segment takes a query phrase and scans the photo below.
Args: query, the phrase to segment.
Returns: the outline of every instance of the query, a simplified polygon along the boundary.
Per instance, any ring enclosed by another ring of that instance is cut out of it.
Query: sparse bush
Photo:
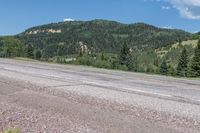
[[[78,57],[77,62],[77,64],[83,65],[92,66],[94,65],[95,57],[92,57],[85,55],[81,57]]]
[[[160,66],[160,73],[164,75],[167,75],[168,73],[168,67],[166,61],[164,60]]]
[[[42,54],[40,50],[36,50],[34,53],[34,57],[36,60],[40,60],[42,56]]]
[[[111,67],[111,63],[110,63],[106,61],[98,60],[96,61],[95,62],[95,67],[104,68],[110,69]]]

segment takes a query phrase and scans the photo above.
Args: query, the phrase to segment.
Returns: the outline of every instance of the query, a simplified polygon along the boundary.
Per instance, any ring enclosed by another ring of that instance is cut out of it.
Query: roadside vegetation
[[[175,44],[167,47],[163,47],[158,49],[147,49],[144,51],[135,51],[129,47],[127,43],[123,44],[119,53],[95,53],[89,52],[80,48],[77,54],[71,55],[62,56],[46,57],[41,50],[35,48],[31,45],[26,45],[22,42],[16,38],[12,37],[6,37],[0,41],[0,57],[16,58],[15,57],[24,59],[25,58],[33,59],[42,61],[46,61],[65,64],[71,64],[92,66],[100,68],[113,69],[123,70],[128,71],[149,73],[166,75],[184,77],[200,77],[200,41],[196,41],[192,44],[188,44],[184,42],[179,42],[179,44]]]

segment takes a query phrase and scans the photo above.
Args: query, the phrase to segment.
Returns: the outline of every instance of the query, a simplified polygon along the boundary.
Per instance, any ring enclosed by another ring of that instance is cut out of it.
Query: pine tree
[[[34,58],[34,47],[33,46],[29,44],[28,46],[27,44],[26,51],[26,56],[29,58]]]
[[[34,56],[36,60],[40,60],[42,56],[42,54],[40,50],[36,50],[34,54]]]
[[[166,61],[164,60],[160,66],[160,73],[164,75],[167,75],[168,73],[168,67]]]
[[[190,76],[199,77],[200,77],[200,39],[197,46],[198,47],[196,47],[194,56],[192,60],[191,66],[191,70],[190,68],[192,75]]]
[[[176,74],[176,73],[174,68],[171,64],[168,69],[168,74],[171,76],[175,76]]]
[[[179,60],[178,65],[176,71],[177,69],[177,75],[180,76],[186,77],[187,76],[188,68],[188,61],[189,63],[188,54],[186,48],[184,48],[182,52]]]
[[[125,42],[121,50],[119,57],[119,64],[123,66],[128,67],[126,68],[130,71],[136,71],[136,63],[133,55],[130,50],[130,49],[126,43]]]
[[[134,57],[131,53],[130,51],[128,55],[127,54],[126,65],[129,71],[136,71],[136,62]]]
[[[119,58],[119,63],[122,65],[126,65],[127,64],[127,60],[130,53],[128,46],[125,42],[121,50]]]

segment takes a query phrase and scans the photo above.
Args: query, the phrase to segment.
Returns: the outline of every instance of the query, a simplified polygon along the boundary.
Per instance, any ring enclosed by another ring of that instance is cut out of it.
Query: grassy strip
[[[0,133],[20,133],[20,130],[16,128],[12,129],[5,130],[2,132]]]

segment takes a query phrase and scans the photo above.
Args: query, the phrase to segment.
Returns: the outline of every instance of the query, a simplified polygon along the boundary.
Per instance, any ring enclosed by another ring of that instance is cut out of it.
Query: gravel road
[[[173,78],[169,77],[125,72],[92,68],[88,67],[67,65],[60,65],[47,63],[24,61],[8,59],[0,59],[0,131],[9,128],[19,128],[22,133],[107,133],[183,133],[200,133],[200,80],[193,80]]]

